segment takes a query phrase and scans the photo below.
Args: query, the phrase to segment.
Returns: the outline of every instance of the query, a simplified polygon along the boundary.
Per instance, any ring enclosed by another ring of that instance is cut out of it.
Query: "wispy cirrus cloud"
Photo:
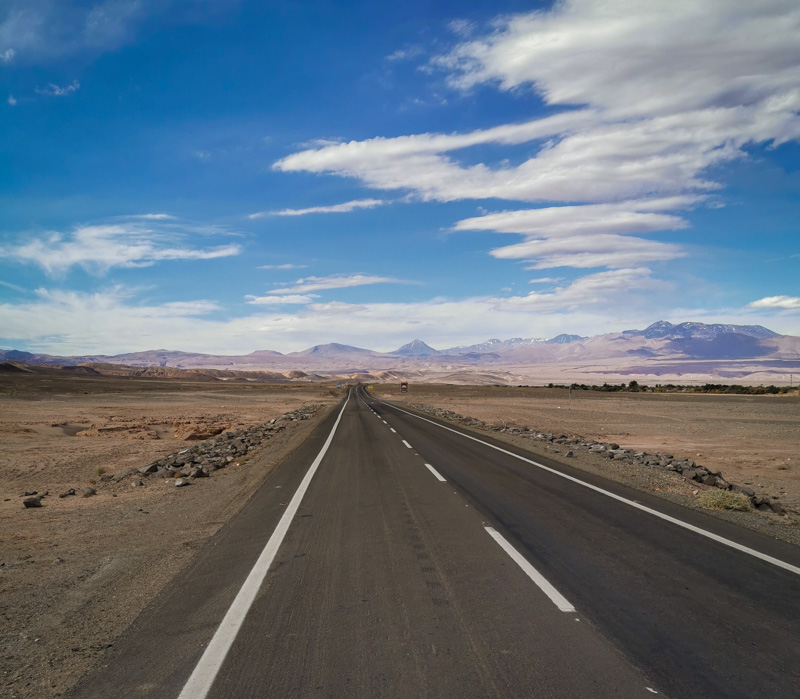
[[[77,226],[67,232],[53,231],[36,235],[26,234],[25,241],[0,247],[0,256],[20,263],[37,265],[49,274],[59,274],[72,267],[78,266],[90,271],[102,273],[113,267],[142,267],[169,260],[206,260],[237,255],[242,251],[239,245],[229,244],[200,248],[185,244],[196,234],[208,235],[208,230],[202,227],[196,231],[190,225],[169,223],[165,225],[159,219],[146,223],[139,220],[115,220],[111,223]]]
[[[248,215],[249,219],[253,220],[271,216],[299,216],[322,213],[345,213],[360,209],[369,209],[384,205],[390,202],[379,199],[363,199],[359,200],[354,200],[338,204],[325,206],[318,206],[299,209],[288,209],[258,212]]]
[[[794,297],[783,295],[767,297],[751,302],[748,306],[751,308],[764,309],[800,310],[800,297]]]
[[[48,96],[61,97],[67,96],[79,90],[81,86],[77,80],[73,80],[73,82],[67,85],[62,87],[53,83],[49,84],[43,88],[36,88],[35,93]]]
[[[100,0],[90,3],[64,2],[60,0],[9,0],[0,7],[0,58],[7,56],[25,63],[36,63],[83,52],[100,53],[117,49],[134,41],[144,23],[150,18],[159,16],[170,22],[197,21],[216,14],[236,4],[239,0],[193,0],[187,3],[180,0]]]
[[[176,220],[177,217],[169,214],[163,213],[148,213],[146,214],[141,214],[132,216],[129,218],[148,220],[164,221],[167,220]]]
[[[320,296],[313,294],[287,294],[278,296],[262,296],[246,295],[247,303],[257,305],[279,305],[283,304],[302,305],[306,305],[311,303]]]
[[[304,264],[284,263],[286,264],[268,265],[262,265],[258,267],[258,269],[271,270],[290,270],[307,268],[309,266]]]
[[[315,291],[339,289],[386,283],[404,284],[409,282],[389,277],[361,274],[338,274],[323,277],[313,276],[299,279],[292,285],[268,291],[268,295],[303,294]]]

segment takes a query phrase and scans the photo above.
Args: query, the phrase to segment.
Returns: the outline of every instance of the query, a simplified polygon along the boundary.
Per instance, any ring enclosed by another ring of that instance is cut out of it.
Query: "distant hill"
[[[411,342],[390,353],[396,355],[412,357],[431,356],[439,354],[441,353],[439,351],[434,349],[421,340],[416,339]]]
[[[666,321],[659,321],[649,326],[644,331],[634,330],[623,331],[623,335],[639,336],[651,339],[674,339],[711,340],[726,335],[736,334],[761,339],[777,337],[778,334],[762,326],[754,325],[707,324],[692,322],[686,322],[674,325]]]
[[[436,350],[421,339],[415,339],[392,352],[381,352],[339,343],[320,344],[301,351],[284,354],[270,350],[258,350],[246,355],[214,355],[163,349],[112,355],[90,355],[63,357],[15,350],[0,350],[2,373],[19,373],[18,368],[39,366],[64,367],[67,373],[89,375],[95,370],[107,375],[171,378],[190,378],[184,371],[197,370],[196,380],[269,381],[305,381],[337,376],[352,377],[443,377],[459,375],[463,372],[496,376],[511,370],[524,373],[537,366],[582,363],[612,362],[619,371],[643,362],[654,363],[698,361],[703,362],[752,360],[790,372],[800,373],[800,338],[780,335],[762,326],[659,321],[641,330],[629,330],[590,337],[564,333],[548,339],[529,338],[491,339],[481,343]],[[739,367],[730,370],[740,374],[751,370]]]

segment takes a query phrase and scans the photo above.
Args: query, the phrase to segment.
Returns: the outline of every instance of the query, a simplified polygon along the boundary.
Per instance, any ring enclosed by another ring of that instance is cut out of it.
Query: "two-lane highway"
[[[526,454],[376,400],[359,388],[265,484],[237,518],[219,532],[175,581],[119,640],[107,664],[80,682],[73,697],[185,697],[396,697],[610,697],[795,696],[800,682],[798,655],[800,591],[796,549],[537,458],[575,481],[516,457]],[[626,503],[629,498],[740,546],[736,548]],[[740,549],[760,550],[762,559]]]

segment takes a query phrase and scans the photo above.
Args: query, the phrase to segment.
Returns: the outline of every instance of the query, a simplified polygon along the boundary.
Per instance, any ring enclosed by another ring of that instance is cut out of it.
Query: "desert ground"
[[[235,515],[276,465],[299,445],[344,393],[328,383],[261,384],[23,375],[1,375],[0,382],[0,570],[1,657],[0,694],[12,697],[57,697],[67,690],[103,653],[214,532]],[[565,389],[411,384],[408,394],[400,394],[399,383],[374,384],[373,395],[400,403],[435,406],[493,423],[515,423],[543,431],[616,442],[629,448],[690,457],[739,484],[749,484],[760,493],[778,496],[791,512],[785,516],[750,513],[721,513],[742,523],[795,542],[800,540],[800,466],[796,452],[800,434],[800,397],[573,392],[571,401]],[[176,488],[171,480],[127,478],[113,483],[108,477],[126,468],[142,466],[226,430],[260,424],[308,404],[319,406],[311,420],[294,422],[253,453],[187,488]],[[633,473],[629,465],[584,455],[568,463],[689,504],[704,486],[686,483],[674,473]],[[47,494],[41,508],[24,509],[23,495],[34,491]],[[518,439],[519,445],[558,459],[563,456],[546,446]],[[81,498],[82,488],[93,484],[98,493]],[[57,497],[72,488],[76,496]],[[494,435],[513,442],[514,436]]]
[[[62,695],[103,652],[170,579],[190,561],[195,550],[241,508],[275,465],[300,443],[339,398],[330,386],[319,384],[280,385],[26,376],[0,376],[0,614],[3,622],[0,632],[0,696],[45,698]],[[307,404],[320,406],[312,419],[291,424],[253,454],[185,488],[176,488],[172,480],[127,478],[117,483],[103,480],[127,467],[140,467],[224,430],[261,424]],[[48,493],[40,508],[23,509],[24,492]],[[85,498],[80,495],[86,486],[93,486],[98,494]],[[70,489],[78,491],[76,496],[57,497]]]
[[[434,406],[493,424],[513,423],[539,431],[617,443],[624,448],[651,453],[663,453],[691,459],[714,471],[722,471],[728,482],[751,486],[759,495],[779,497],[781,503],[800,514],[800,398],[797,394],[776,396],[625,392],[619,393],[573,390],[571,395],[563,388],[411,384],[407,393],[400,393],[399,384],[375,384],[372,392],[376,397],[400,403]],[[610,478],[619,478],[635,486],[691,498],[699,487],[695,484],[688,485],[678,476],[668,474],[654,482],[651,474],[644,480],[631,473],[616,474],[617,465],[606,460],[590,463],[582,458],[569,463],[595,470]],[[537,448],[532,442],[516,440],[527,448]],[[753,513],[749,518],[758,522],[766,518]],[[739,517],[747,525],[748,517]]]

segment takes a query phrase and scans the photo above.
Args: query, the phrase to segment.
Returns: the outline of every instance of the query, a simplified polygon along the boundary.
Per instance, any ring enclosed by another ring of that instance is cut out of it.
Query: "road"
[[[238,516],[213,537],[194,560],[119,639],[103,665],[82,680],[69,696],[78,697],[460,697],[793,697],[798,697],[800,678],[800,556],[797,548],[472,433],[373,399],[360,387],[275,471]]]

